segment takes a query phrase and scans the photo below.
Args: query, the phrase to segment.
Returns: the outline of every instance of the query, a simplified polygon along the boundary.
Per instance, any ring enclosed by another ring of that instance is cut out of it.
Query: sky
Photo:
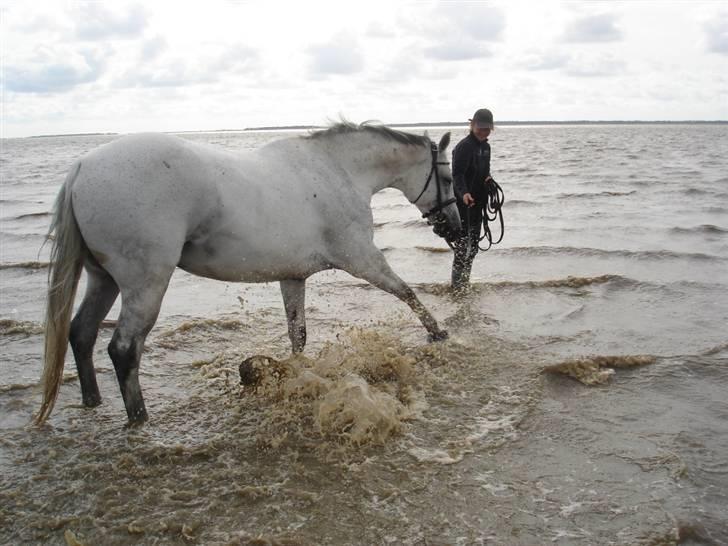
[[[353,121],[375,120],[385,123],[466,121],[478,107],[491,108],[497,121],[598,120],[728,120],[728,1],[523,1],[491,2],[366,0],[237,2],[216,0],[128,1],[0,0],[0,137],[97,132],[190,131],[292,125],[322,125],[343,118]]]

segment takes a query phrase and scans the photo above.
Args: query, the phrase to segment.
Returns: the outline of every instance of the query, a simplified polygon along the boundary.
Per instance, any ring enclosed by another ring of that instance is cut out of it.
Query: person
[[[462,291],[468,288],[473,261],[478,252],[481,225],[483,218],[483,208],[487,200],[486,182],[490,177],[490,168],[491,150],[488,138],[494,128],[492,112],[485,108],[477,110],[470,121],[470,133],[454,147],[452,154],[452,170],[454,189],[461,221],[461,233],[448,239],[454,251],[452,270],[452,288],[456,291]]]

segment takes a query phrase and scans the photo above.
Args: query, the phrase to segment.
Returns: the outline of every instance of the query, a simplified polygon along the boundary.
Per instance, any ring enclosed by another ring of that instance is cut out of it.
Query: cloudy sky
[[[206,130],[321,123],[343,116],[355,122],[372,119],[388,123],[466,120],[477,107],[491,107],[497,120],[703,120],[728,119],[728,3],[724,1],[537,2],[356,1],[241,2],[210,0],[68,2],[55,0],[1,0],[0,42],[3,137],[66,133]]]

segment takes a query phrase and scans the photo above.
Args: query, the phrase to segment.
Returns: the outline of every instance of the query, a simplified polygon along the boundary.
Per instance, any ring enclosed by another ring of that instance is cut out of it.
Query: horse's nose
[[[451,231],[452,232],[461,235],[461,220],[457,206],[453,202],[443,210],[441,214],[447,222]]]

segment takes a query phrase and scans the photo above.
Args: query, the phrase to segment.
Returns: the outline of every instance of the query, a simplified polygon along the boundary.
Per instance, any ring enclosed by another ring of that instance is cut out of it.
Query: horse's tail
[[[81,164],[77,163],[67,177],[55,201],[53,217],[47,238],[52,240],[48,285],[45,325],[44,366],[42,377],[43,399],[39,413],[35,417],[35,422],[39,425],[45,422],[52,410],[58,395],[63,377],[64,360],[67,350],[73,304],[87,249],[78,226],[72,207],[71,194],[72,186],[81,168]]]

